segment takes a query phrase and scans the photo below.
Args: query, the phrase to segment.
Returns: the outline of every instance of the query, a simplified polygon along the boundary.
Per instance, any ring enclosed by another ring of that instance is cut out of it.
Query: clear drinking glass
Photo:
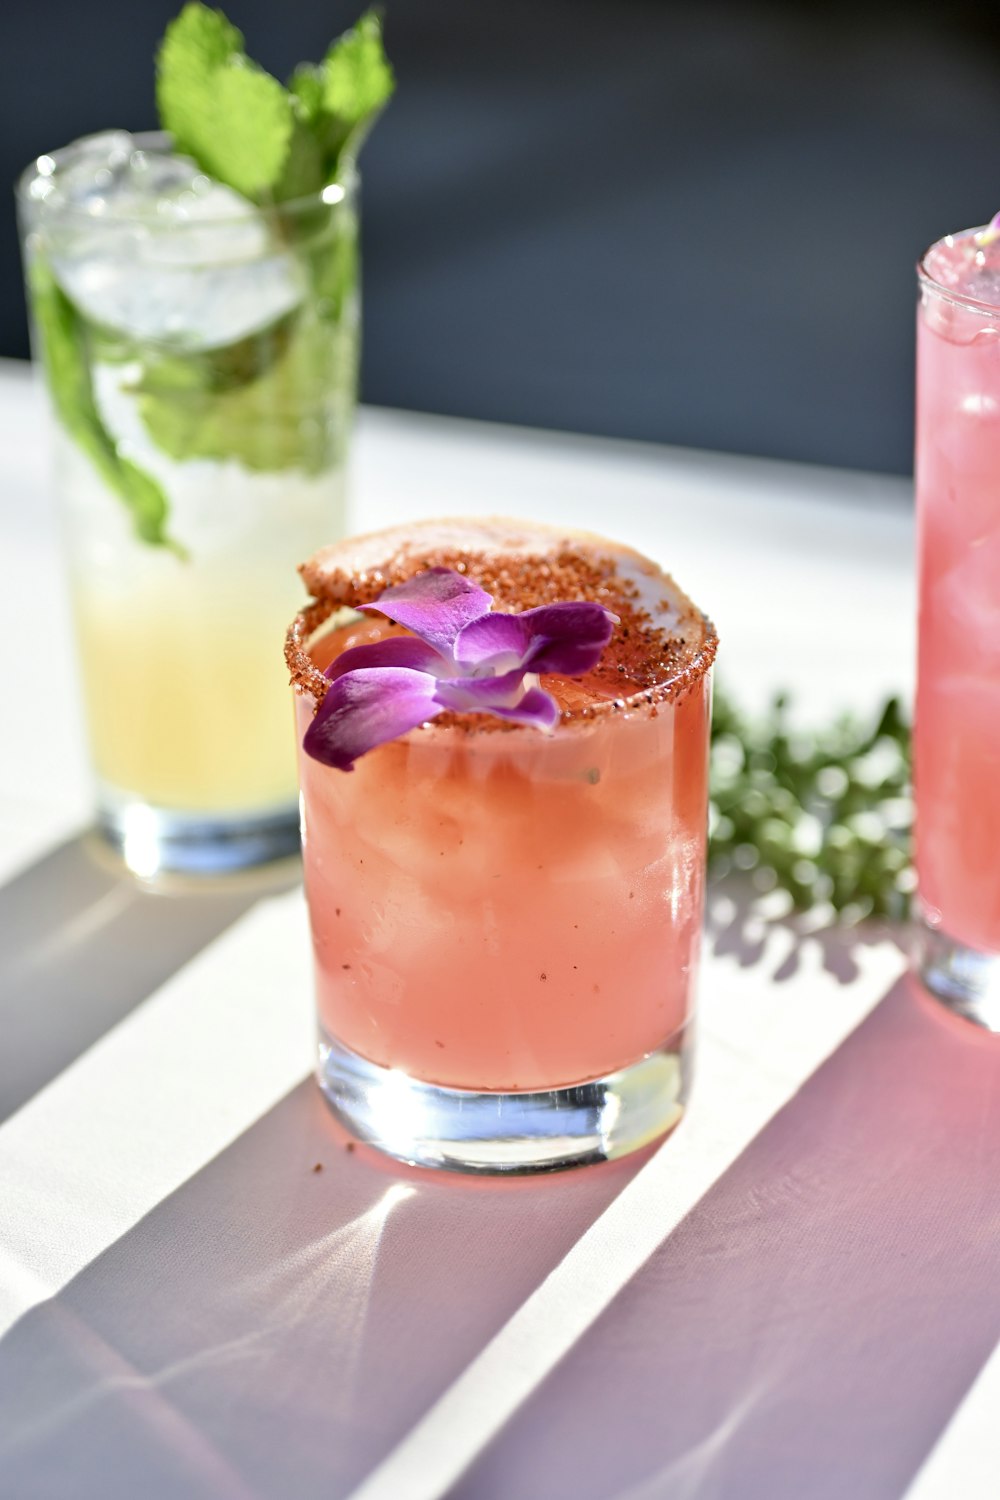
[[[21,177],[17,194],[34,343],[55,418],[54,448],[100,827],[137,873],[231,869],[293,851],[298,843],[295,759],[284,673],[272,645],[295,605],[294,564],[343,528],[345,461],[356,396],[359,302],[355,183],[331,186],[313,197],[262,210],[205,177],[190,160],[171,155],[167,137],[110,132],[39,158]]]
[[[350,645],[379,638],[386,622],[348,610],[429,565],[457,568],[495,596],[496,609],[509,610],[569,597],[594,597],[622,618],[598,668],[582,680],[542,677],[564,712],[551,736],[484,716],[437,721],[363,755],[349,775],[300,754],[306,892],[313,931],[319,1027],[319,1082],[334,1110],[358,1136],[407,1161],[470,1171],[537,1171],[620,1155],[662,1135],[680,1119],[688,1083],[704,881],[711,667],[716,637],[709,622],[653,563],[611,543],[510,523],[427,524],[328,548],[302,570],[316,601],[295,621],[287,639],[301,737],[327,684],[320,669]]]
[[[946,1005],[997,1031],[1000,1027],[1000,245],[992,230],[969,230],[932,245],[919,266],[916,456],[920,599],[917,697],[914,746],[918,899],[922,928],[920,968],[925,985]]]

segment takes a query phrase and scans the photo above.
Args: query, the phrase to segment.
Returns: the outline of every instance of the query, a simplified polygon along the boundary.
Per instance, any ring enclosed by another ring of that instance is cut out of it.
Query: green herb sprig
[[[871,916],[904,917],[915,880],[911,866],[910,734],[897,699],[888,699],[873,727],[847,715],[816,731],[801,731],[791,721],[787,695],[776,696],[767,715],[756,721],[742,714],[724,693],[716,693],[712,731],[709,866],[713,873],[746,872],[758,891],[784,890],[799,911],[827,903],[847,922]]]
[[[286,87],[247,56],[242,34],[220,11],[191,0],[166,30],[157,56],[157,103],[162,127],[172,135],[176,150],[191,156],[209,176],[260,204],[275,204],[316,192],[349,174],[365,136],[394,90],[394,76],[383,49],[380,16],[371,10],[331,45],[321,64],[300,64]]]

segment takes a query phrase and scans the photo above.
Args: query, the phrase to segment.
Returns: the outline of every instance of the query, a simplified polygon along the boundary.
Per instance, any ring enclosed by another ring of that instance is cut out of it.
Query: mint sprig
[[[383,50],[380,19],[375,12],[367,12],[354,27],[334,42],[320,66],[300,65],[289,83],[300,115],[321,145],[326,171],[332,181],[347,163],[353,164],[362,143],[394,89],[394,77]]]
[[[167,28],[157,57],[157,104],[162,125],[172,136],[177,150],[193,157],[207,174],[259,204],[272,204],[317,192],[349,172],[365,136],[394,90],[394,77],[383,50],[380,18],[371,10],[331,46],[320,65],[301,64],[286,87],[247,56],[242,34],[219,11],[192,0]]]
[[[247,59],[241,33],[218,11],[199,4],[188,4],[167,29],[157,59],[157,103],[162,124],[172,134],[176,149],[193,157],[207,174],[252,199],[275,184],[285,161],[293,126],[292,104],[279,82]]]

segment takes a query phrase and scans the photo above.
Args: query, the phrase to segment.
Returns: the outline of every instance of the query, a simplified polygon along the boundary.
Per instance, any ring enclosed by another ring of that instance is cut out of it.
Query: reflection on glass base
[[[232,815],[184,814],[158,809],[141,802],[125,800],[102,792],[98,802],[97,828],[129,870],[141,878],[152,878],[163,872],[197,876],[213,876],[266,864],[299,852],[300,844],[298,804],[291,804],[265,814],[238,814]]]
[[[962,944],[922,921],[918,929],[916,965],[920,979],[933,996],[955,1013],[991,1031],[1000,1032],[1000,955],[988,954]]]
[[[457,1089],[426,1083],[370,1062],[320,1030],[318,1075],[320,1086],[335,1113],[355,1136],[410,1164],[475,1173],[531,1173],[599,1162],[627,1154],[663,1136],[679,1122],[688,1090],[691,1059],[688,1027],[681,1048],[677,1036],[665,1048],[618,1072],[579,1085],[546,1091],[501,1093]]]

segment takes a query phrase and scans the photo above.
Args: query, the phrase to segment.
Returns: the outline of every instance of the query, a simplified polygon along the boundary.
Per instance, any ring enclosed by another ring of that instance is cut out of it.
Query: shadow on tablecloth
[[[301,874],[296,860],[247,877],[154,890],[141,886],[105,853],[94,835],[86,832],[63,843],[0,888],[0,1122],[12,1114],[265,895],[288,889]]]
[[[309,1079],[45,1304],[27,1313],[0,1342],[0,1494],[49,1500],[221,1500],[334,1500],[347,1494],[481,1350],[633,1176],[649,1153],[582,1172],[492,1182],[409,1171],[347,1141]]]
[[[904,979],[739,1157],[557,1367],[451,1492],[454,1500],[762,1500],[798,1496],[816,1500],[899,1500],[1000,1338],[1000,1288],[996,1252],[1000,1205],[1000,1040],[944,1015]]]
[[[782,909],[774,910],[770,897],[762,899],[747,879],[732,875],[709,881],[706,899],[705,934],[714,955],[735,961],[742,968],[754,968],[766,961],[774,933],[783,934],[782,959],[768,976],[774,983],[783,984],[795,978],[805,962],[817,956],[824,970],[841,985],[850,985],[861,976],[860,953],[890,942],[906,955],[911,951],[910,931],[906,925],[873,918],[850,926],[832,918],[830,913],[821,909],[802,911]]]

